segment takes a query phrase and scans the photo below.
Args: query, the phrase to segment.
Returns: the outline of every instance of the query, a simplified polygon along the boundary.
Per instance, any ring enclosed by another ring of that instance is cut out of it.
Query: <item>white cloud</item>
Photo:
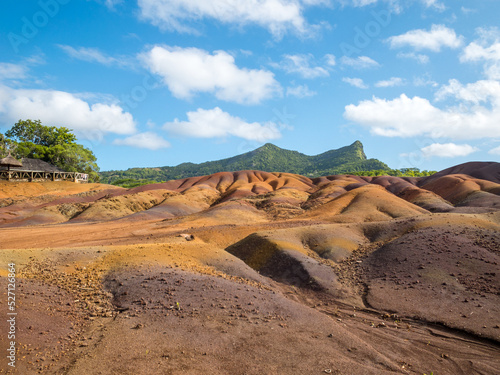
[[[486,40],[480,40],[471,43],[465,48],[461,57],[461,61],[479,61],[483,60],[488,61],[500,61],[500,41],[496,41],[490,45],[485,45]]]
[[[380,1],[378,0],[336,0],[345,6],[362,7],[363,7],[374,4],[375,4]],[[382,0],[385,2],[389,4],[391,11],[398,13],[401,11],[401,7],[398,0]]]
[[[500,82],[497,81],[483,80],[463,86],[458,80],[452,79],[449,83],[438,90],[436,94],[436,99],[440,101],[450,97],[462,102],[469,102],[477,105],[481,103],[486,103],[491,102],[496,107],[500,107]]]
[[[463,156],[467,156],[479,150],[478,148],[471,146],[467,144],[459,145],[452,143],[441,144],[439,143],[435,143],[421,149],[422,154],[426,157],[429,158],[434,156],[441,157],[451,158]]]
[[[172,122],[164,123],[164,129],[174,134],[191,137],[204,138],[212,138],[232,136],[243,138],[247,140],[262,142],[280,138],[281,134],[276,124],[272,122],[267,122],[262,124],[257,122],[249,123],[238,117],[232,116],[218,107],[210,110],[199,109],[195,112],[187,112],[188,121],[180,121],[176,119]]]
[[[92,62],[97,62],[106,65],[110,65],[114,63],[115,59],[111,57],[106,55],[98,50],[99,49],[91,48],[80,47],[77,49],[67,45],[58,45],[60,48],[73,58],[85,61]]]
[[[119,4],[123,2],[123,0],[105,0],[105,4],[108,8],[112,9],[118,4]]]
[[[303,78],[310,79],[327,76],[329,76],[329,72],[325,68],[318,66],[312,66],[314,58],[311,54],[299,54],[297,55],[285,55],[283,59],[280,63],[273,63],[272,65],[273,67],[282,69],[288,73],[295,73],[301,75]]]
[[[408,137],[425,134],[425,132],[431,132],[434,128],[428,124],[430,119],[434,124],[440,113],[438,109],[433,107],[427,99],[417,97],[410,99],[404,94],[397,98],[391,101],[374,97],[372,100],[366,100],[361,102],[357,105],[352,104],[345,107],[344,115],[347,119],[370,128],[374,134],[385,136],[395,136]]]
[[[210,0],[139,0],[138,3],[142,17],[161,29],[192,33],[197,32],[193,26],[198,21],[205,19],[213,19],[222,23],[242,26],[254,24],[269,30],[274,36],[280,38],[289,30],[302,34],[310,32],[309,27],[303,15],[304,8],[313,5],[322,5],[326,1],[309,0]]]
[[[352,2],[353,6],[357,7],[361,7],[369,5],[377,2],[377,0],[353,0]]]
[[[488,153],[492,155],[500,155],[500,146],[497,147],[492,149],[488,152]]]
[[[411,53],[398,53],[397,56],[399,58],[406,58],[415,60],[421,64],[427,64],[429,61],[429,56],[428,56],[424,54],[417,54],[413,52],[409,52]]]
[[[360,56],[356,58],[349,57],[347,56],[343,56],[340,60],[343,65],[345,65],[358,69],[362,69],[376,67],[380,66],[380,64],[374,60],[369,57],[365,56]]]
[[[336,1],[346,6],[362,7],[379,3],[386,3],[389,10],[393,13],[397,14],[403,11],[404,8],[412,5],[415,1],[403,0],[338,0]],[[438,11],[442,11],[446,9],[446,6],[441,2],[437,0],[420,0],[420,3],[427,8],[432,8]]]
[[[25,66],[9,63],[0,63],[0,81],[7,79],[22,79],[26,77],[27,70]]]
[[[467,46],[460,57],[460,62],[482,62],[484,65],[484,71],[487,78],[492,79],[500,80],[500,31],[496,28],[479,28],[477,31],[479,38]]]
[[[439,85],[436,81],[432,80],[428,74],[422,76],[414,78],[413,83],[416,87],[423,87],[425,86],[438,87]]]
[[[362,89],[367,89],[369,86],[365,84],[363,80],[359,78],[354,78],[344,77],[343,76],[342,81],[351,85],[352,86]]]
[[[335,66],[336,64],[336,57],[334,55],[330,54],[326,54],[325,56],[326,62],[328,66]]]
[[[351,104],[345,107],[344,117],[363,126],[370,128],[371,132],[378,135],[392,137],[402,137],[429,136],[435,138],[470,139],[478,139],[494,137],[500,137],[500,82],[486,81],[481,81],[463,86],[457,81],[452,80],[448,85],[442,87],[435,96],[439,101],[451,96],[457,102],[444,108],[439,108],[430,103],[427,99],[419,97],[409,98],[404,94],[393,100],[380,99],[375,97],[371,100],[365,100],[356,105]]]
[[[95,48],[91,48],[81,47],[76,48],[66,45],[58,45],[63,51],[71,57],[75,59],[84,61],[89,62],[94,62],[108,66],[115,65],[123,67],[132,65],[132,63],[125,58],[116,58],[108,55]]]
[[[294,96],[300,98],[316,96],[314,95],[318,94],[314,91],[310,90],[308,86],[306,85],[297,85],[299,86],[292,87],[288,87],[286,91],[286,96]]]
[[[454,48],[459,48],[463,42],[463,36],[457,36],[454,30],[446,27],[443,25],[432,25],[430,32],[422,29],[412,30],[404,34],[388,38],[391,48],[398,48],[406,46],[410,46],[418,50],[422,50],[427,49],[438,53],[442,47]]]
[[[461,10],[465,15],[467,15],[472,13],[476,13],[478,11],[475,9],[467,8],[463,6],[462,5]]]
[[[281,87],[275,79],[273,73],[265,70],[247,69],[236,66],[234,57],[223,51],[216,51],[212,54],[204,50],[193,48],[186,48],[162,46],[155,46],[149,51],[141,55],[140,57],[152,73],[159,75],[175,97],[183,99],[189,99],[196,93],[202,92],[215,94],[218,99],[245,104],[256,104],[264,100],[281,94]]]
[[[439,11],[443,11],[446,9],[445,5],[441,2],[437,0],[422,0],[423,4],[427,7],[431,7]]]
[[[96,103],[90,104],[78,97],[78,95],[60,91],[50,90],[22,89],[14,89],[0,85],[0,117],[3,121],[13,123],[20,119],[40,119],[45,125],[58,126],[64,126],[74,130],[82,137],[92,139],[96,137],[100,138],[105,133],[128,134],[135,132],[135,122],[131,114],[123,111],[121,107],[115,104]]]
[[[157,134],[153,132],[146,132],[133,135],[124,139],[115,139],[112,144],[129,146],[138,148],[142,148],[152,150],[156,150],[170,147],[170,143]]]
[[[383,80],[379,81],[376,83],[375,84],[376,87],[389,87],[400,86],[404,84],[404,82],[401,78],[397,77],[392,77],[388,80]]]

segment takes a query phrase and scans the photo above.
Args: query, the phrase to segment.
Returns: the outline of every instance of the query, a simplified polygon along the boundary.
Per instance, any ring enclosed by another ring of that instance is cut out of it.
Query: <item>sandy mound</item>
[[[358,222],[390,220],[394,218],[411,216],[424,214],[428,214],[428,211],[394,196],[382,187],[374,185],[366,185],[354,188],[334,199],[318,207],[312,209],[300,217],[302,219],[320,219],[325,221],[344,222]]]
[[[486,180],[500,184],[500,163],[496,162],[469,162],[452,167],[439,172],[427,178],[423,179],[424,183],[428,183],[434,180],[447,175],[458,174],[462,174],[477,178],[478,179]]]
[[[487,181],[460,174],[440,174],[428,178],[366,177],[341,175],[310,179],[299,175],[253,171],[235,172],[223,172],[208,176],[196,177],[139,187],[129,190],[96,184],[74,184],[69,182],[23,183],[0,183],[0,226],[27,226],[67,222],[105,221],[127,217],[131,220],[151,220],[172,219],[199,213],[220,204],[237,201],[247,202],[266,214],[269,221],[295,218],[316,219],[338,222],[358,222],[386,220],[431,212],[486,212],[496,210],[500,205],[500,184],[495,183],[495,174]],[[497,166],[487,164],[482,173]]]
[[[496,231],[455,226],[434,226],[404,235],[375,251],[364,263],[366,268],[365,276],[368,280],[368,292],[366,300],[370,306],[442,324],[500,341],[500,329],[496,328],[500,323],[500,277],[498,273],[500,261],[500,232]]]
[[[70,183],[0,183],[0,281],[6,301],[7,263],[16,263],[18,296],[17,372],[0,372],[26,374],[261,374],[477,374],[496,375],[500,366],[500,265],[500,187],[494,173],[497,164],[474,165],[483,175],[473,175],[474,170],[452,169],[433,178],[330,176],[312,179],[297,175],[254,171],[228,172],[127,189],[101,185],[81,185]],[[0,335],[0,348],[7,348],[6,335]]]

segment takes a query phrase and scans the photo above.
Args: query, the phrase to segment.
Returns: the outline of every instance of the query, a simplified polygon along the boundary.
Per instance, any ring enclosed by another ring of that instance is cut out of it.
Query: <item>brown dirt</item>
[[[0,309],[5,317],[7,263],[17,264],[17,368],[9,371],[2,356],[0,373],[31,374],[344,374],[497,374],[500,367],[500,212],[495,203],[500,193],[499,183],[461,175],[442,175],[432,180],[384,177],[332,176],[314,179],[289,174],[243,171],[168,182],[129,190],[103,185],[60,183],[0,184]],[[3,322],[0,349],[8,348]]]

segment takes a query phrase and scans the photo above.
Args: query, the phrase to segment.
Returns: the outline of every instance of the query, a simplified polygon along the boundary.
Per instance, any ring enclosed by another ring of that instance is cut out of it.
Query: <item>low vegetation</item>
[[[350,173],[350,174],[360,176],[384,176],[405,177],[426,177],[431,175],[437,173],[436,171],[431,171],[425,170],[421,171],[417,168],[403,168],[401,169],[387,169],[366,171],[362,171]]]

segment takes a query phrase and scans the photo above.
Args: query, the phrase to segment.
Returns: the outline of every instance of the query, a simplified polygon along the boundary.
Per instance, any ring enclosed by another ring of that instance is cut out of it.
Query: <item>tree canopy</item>
[[[40,120],[33,121],[28,119],[23,121],[19,120],[10,130],[6,132],[5,136],[18,142],[30,142],[38,145],[50,147],[57,145],[74,144],[77,139],[70,129],[64,127],[46,126],[42,125]]]
[[[77,143],[77,139],[72,130],[65,127],[47,126],[42,125],[40,120],[33,121],[29,120],[20,120],[9,130],[4,135],[0,133],[0,154],[6,154],[10,151],[13,156],[19,159],[24,158],[29,158],[40,159],[50,163],[67,172],[79,172],[89,174],[89,180],[93,182],[99,181],[99,168],[96,162],[97,160],[92,151]]]

